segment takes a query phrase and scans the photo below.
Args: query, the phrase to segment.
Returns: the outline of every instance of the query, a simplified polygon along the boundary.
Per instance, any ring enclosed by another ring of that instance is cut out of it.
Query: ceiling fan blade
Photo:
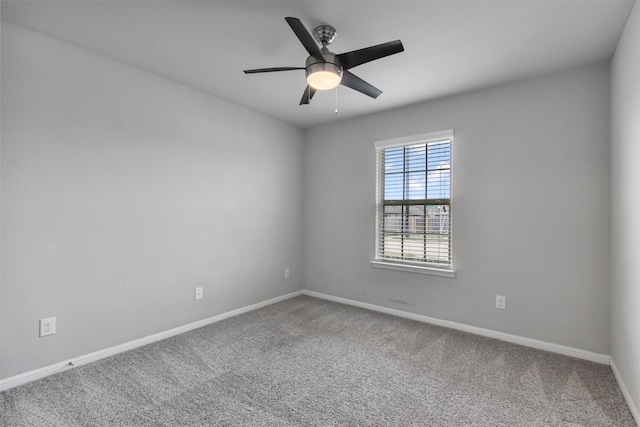
[[[303,70],[306,68],[302,67],[276,67],[274,68],[268,68],[256,69],[244,70],[242,71],[246,74],[258,73],[275,72],[281,71],[298,70]]]
[[[348,70],[349,69],[365,63],[404,51],[402,43],[399,39],[394,41],[385,43],[341,54],[336,56],[339,60],[344,70]]]
[[[383,92],[381,91],[365,81],[348,71],[344,71],[342,77],[341,83],[340,84],[353,89],[364,94],[369,96],[373,98],[376,98]]]
[[[310,103],[310,101],[313,97],[316,92],[316,89],[308,85],[306,87],[299,105],[308,104]]]
[[[316,58],[324,61],[324,58],[320,49],[318,45],[313,37],[304,26],[301,21],[297,18],[291,17],[286,17],[285,19],[292,29],[302,44],[310,55]]]

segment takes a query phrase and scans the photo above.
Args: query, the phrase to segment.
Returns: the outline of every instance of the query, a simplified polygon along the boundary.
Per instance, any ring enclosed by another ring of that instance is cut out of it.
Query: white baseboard
[[[0,392],[4,391],[17,386],[40,379],[71,368],[83,365],[120,353],[189,331],[235,316],[267,306],[275,303],[301,295],[303,291],[297,291],[291,293],[217,315],[212,317],[148,336],[77,357],[4,379],[0,381]]]
[[[640,413],[627,388],[615,363],[613,357],[611,357],[610,362],[610,366],[616,380],[619,386],[627,404],[634,419],[637,425],[640,426]]]
[[[552,343],[482,328],[451,321],[443,320],[418,314],[403,311],[344,298],[307,290],[302,290],[303,294],[314,297],[354,306],[426,323],[437,325],[470,333],[500,340],[542,350],[574,357],[590,361],[608,365],[610,361],[610,356]]]

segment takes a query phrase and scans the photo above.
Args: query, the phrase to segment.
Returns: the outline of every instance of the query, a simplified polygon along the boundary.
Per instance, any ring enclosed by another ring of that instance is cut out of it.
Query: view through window
[[[451,268],[452,261],[451,238],[451,153],[452,131],[445,131],[415,137],[412,142],[392,140],[376,143],[378,167],[378,213],[376,243],[376,259],[417,263],[436,268]]]

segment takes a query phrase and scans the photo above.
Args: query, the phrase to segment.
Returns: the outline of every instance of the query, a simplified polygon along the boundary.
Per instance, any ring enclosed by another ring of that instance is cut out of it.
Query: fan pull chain
[[[336,86],[335,95],[335,110],[334,114],[337,115],[338,115],[338,86]]]

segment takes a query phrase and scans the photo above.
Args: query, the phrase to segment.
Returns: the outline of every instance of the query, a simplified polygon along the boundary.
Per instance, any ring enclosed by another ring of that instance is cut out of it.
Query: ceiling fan
[[[308,84],[299,105],[309,104],[316,91],[333,89],[341,84],[376,99],[383,92],[355,75],[348,70],[362,64],[404,51],[401,41],[397,40],[341,54],[336,54],[328,50],[327,46],[335,39],[336,31],[331,25],[321,25],[313,30],[314,37],[310,34],[299,19],[292,17],[286,17],[285,19],[309,54],[304,67],[281,67],[244,70],[245,74],[298,70],[305,70]]]

